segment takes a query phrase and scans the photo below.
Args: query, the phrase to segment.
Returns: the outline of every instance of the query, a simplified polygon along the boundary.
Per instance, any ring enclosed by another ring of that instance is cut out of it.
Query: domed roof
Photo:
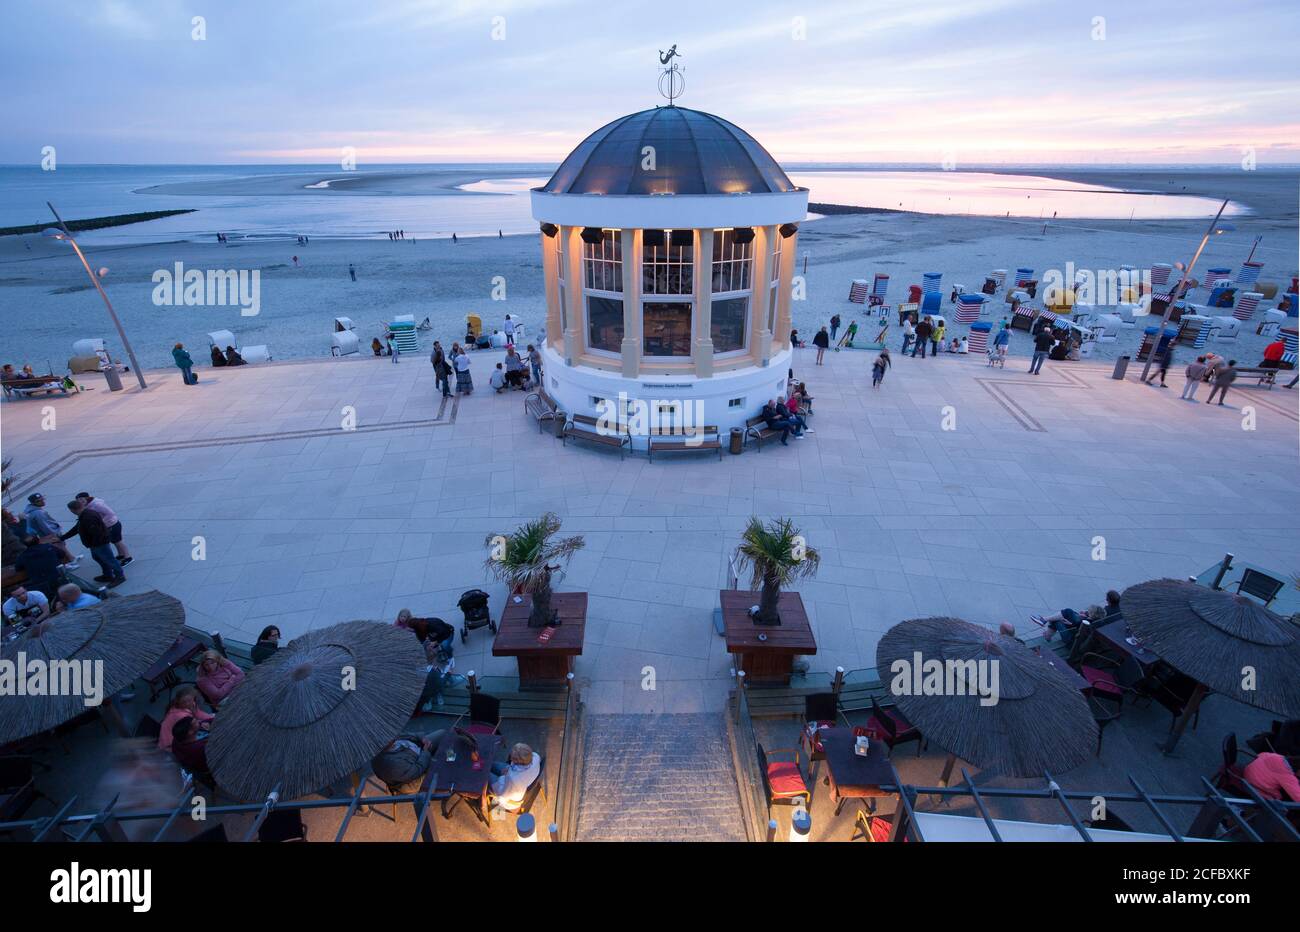
[[[653,195],[660,194],[715,195],[746,193],[783,193],[798,190],[777,162],[752,136],[733,124],[709,113],[668,105],[627,115],[596,130],[573,150],[540,192],[555,194]],[[642,170],[646,146],[654,148],[655,170]]]

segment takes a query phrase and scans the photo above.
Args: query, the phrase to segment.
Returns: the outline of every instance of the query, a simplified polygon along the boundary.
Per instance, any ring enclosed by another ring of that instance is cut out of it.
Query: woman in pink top
[[[1270,752],[1264,752],[1244,768],[1244,777],[1263,797],[1275,800],[1288,799],[1293,802],[1300,802],[1300,781],[1284,756]]]
[[[158,747],[163,750],[170,750],[173,742],[173,732],[176,722],[183,718],[194,717],[202,726],[214,720],[214,715],[199,708],[199,692],[195,687],[186,685],[177,690],[169,703],[167,712],[161,724]]]
[[[229,695],[244,679],[244,673],[239,667],[215,650],[208,650],[202,655],[197,678],[197,686],[210,703],[214,706]]]

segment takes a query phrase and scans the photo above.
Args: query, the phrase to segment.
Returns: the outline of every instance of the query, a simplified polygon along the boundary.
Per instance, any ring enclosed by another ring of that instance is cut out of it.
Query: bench
[[[746,446],[750,439],[754,439],[756,448],[761,452],[762,442],[773,439],[779,439],[782,432],[767,427],[765,419],[762,414],[746,419],[745,435]]]
[[[536,419],[541,434],[543,421],[554,421],[563,417],[556,404],[547,394],[543,388],[537,391],[531,392],[526,396],[524,404],[526,413]]]
[[[619,448],[621,457],[625,450],[630,448],[630,436],[626,422],[619,422],[616,430],[611,432],[606,424],[600,420],[591,416],[575,414],[569,422],[565,424],[562,434],[562,444],[567,445],[567,439],[581,440],[605,446]]]
[[[1270,389],[1274,386],[1278,369],[1274,368],[1254,367],[1242,367],[1238,366],[1236,370],[1239,376],[1246,377],[1257,378],[1257,385],[1265,385]]]
[[[59,376],[50,375],[25,378],[4,379],[2,383],[6,398],[29,398],[41,392],[48,393],[58,391],[65,395],[69,394],[68,389]]]
[[[656,428],[651,431],[648,447],[648,456],[651,462],[655,453],[684,453],[716,450],[720,461],[722,454],[722,447],[717,426],[703,426],[694,428]]]

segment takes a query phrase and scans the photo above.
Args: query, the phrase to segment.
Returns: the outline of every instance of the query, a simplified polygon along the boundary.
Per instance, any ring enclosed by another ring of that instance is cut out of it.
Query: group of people
[[[497,363],[489,378],[489,386],[498,393],[505,391],[507,387],[522,390],[542,384],[542,357],[535,345],[527,344],[526,355],[521,356],[514,345],[511,332],[508,336],[505,363]],[[450,352],[445,351],[440,341],[435,341],[430,356],[430,362],[434,370],[436,385],[445,398],[452,394],[451,381],[454,374],[457,394],[469,395],[474,389],[471,371],[471,361],[467,348],[457,341],[453,342]]]
[[[937,356],[944,344],[946,333],[946,322],[940,319],[936,322],[929,314],[917,321],[915,313],[906,318],[903,325],[903,340],[901,353],[907,356],[909,347],[913,350],[910,355],[915,358],[919,351],[921,358],[925,358],[928,344],[931,356]]]
[[[201,654],[195,684],[181,686],[173,692],[159,730],[158,747],[164,751],[170,751],[178,763],[197,778],[212,782],[206,754],[207,742],[212,725],[220,705],[245,679],[244,670],[217,650],[210,649]],[[201,701],[206,701],[210,710],[203,709]]]
[[[177,342],[172,351],[175,366],[182,372],[184,385],[194,385],[199,381],[198,376],[193,370],[195,365],[194,360],[184,347],[183,343]],[[214,344],[210,349],[211,364],[214,368],[239,366],[247,364],[241,355],[233,346],[227,345],[224,352]]]
[[[803,410],[811,410],[811,399],[803,383],[794,383],[788,397],[783,395],[769,400],[763,407],[760,413],[766,427],[771,430],[780,432],[780,442],[784,445],[788,445],[788,438],[793,435],[797,439],[802,439],[805,433],[815,432],[807,423],[806,417],[799,412]]]
[[[47,601],[54,599],[67,580],[63,574],[78,567],[79,561],[64,543],[77,536],[102,570],[94,580],[113,588],[125,581],[124,567],[134,560],[124,540],[121,519],[104,501],[86,492],[79,492],[66,506],[76,520],[68,531],[48,512],[44,496],[40,492],[31,494],[21,517],[4,510],[4,563],[23,573],[26,590],[41,592]]]

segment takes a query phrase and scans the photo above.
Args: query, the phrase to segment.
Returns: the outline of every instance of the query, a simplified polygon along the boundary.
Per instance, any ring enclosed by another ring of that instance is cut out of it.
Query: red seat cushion
[[[775,762],[768,765],[768,778],[774,796],[790,796],[807,793],[807,787],[797,765],[793,762]]]
[[[1111,695],[1122,697],[1123,691],[1112,674],[1108,671],[1085,665],[1080,668],[1082,674],[1092,688]]]
[[[494,734],[496,731],[496,727],[486,723],[473,723],[472,721],[466,730],[471,734]]]
[[[870,840],[873,842],[888,842],[892,828],[891,822],[883,818],[877,817],[870,820]]]
[[[895,733],[892,737],[884,726],[875,715],[871,716],[862,730],[870,737],[878,740],[887,741],[892,740],[896,741],[910,736],[913,726],[903,717],[899,714],[888,710],[882,710],[893,726]]]

